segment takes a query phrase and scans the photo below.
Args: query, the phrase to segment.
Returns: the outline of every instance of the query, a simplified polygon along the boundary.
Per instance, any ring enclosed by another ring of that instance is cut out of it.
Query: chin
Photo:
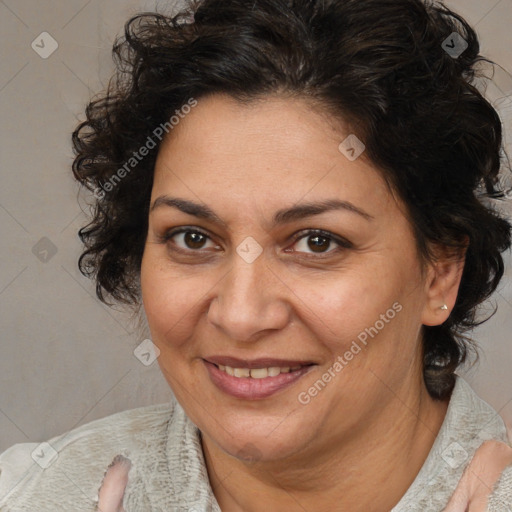
[[[214,430],[205,425],[204,429],[199,426],[200,430],[208,436],[223,451],[233,457],[245,462],[267,462],[285,459],[297,453],[301,446],[310,446],[312,442],[311,432],[306,432],[303,427],[292,422],[287,424],[287,420],[278,422],[274,420],[270,422],[253,417],[249,422],[239,421],[234,428],[233,423],[212,425]],[[258,426],[258,421],[262,422]],[[266,423],[267,427],[262,427]]]

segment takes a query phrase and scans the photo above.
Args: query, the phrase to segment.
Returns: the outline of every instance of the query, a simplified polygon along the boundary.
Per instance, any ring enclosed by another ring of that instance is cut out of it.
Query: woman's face
[[[362,155],[351,162],[337,147],[351,132],[338,130],[319,113],[300,100],[270,98],[245,106],[226,96],[215,95],[200,100],[163,141],[156,164],[147,239],[141,269],[143,301],[154,344],[160,349],[159,364],[177,399],[205,436],[227,453],[243,458],[255,447],[259,457],[265,460],[323,452],[336,442],[368,430],[407,393],[421,387],[421,351],[419,334],[426,302],[426,286],[420,268],[411,226],[375,168]]]

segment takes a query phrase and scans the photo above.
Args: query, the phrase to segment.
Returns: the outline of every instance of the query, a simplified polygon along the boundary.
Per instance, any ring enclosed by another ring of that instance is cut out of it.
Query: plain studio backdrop
[[[0,277],[0,320],[2,331],[0,366],[0,452],[16,443],[41,441],[88,422],[122,410],[171,400],[173,395],[155,363],[141,362],[133,352],[149,333],[136,329],[128,314],[107,308],[95,298],[94,284],[78,272],[76,263],[82,249],[76,233],[86,219],[77,199],[77,188],[71,173],[72,157],[70,135],[83,114],[87,100],[104,87],[113,70],[111,48],[115,36],[121,33],[126,20],[139,10],[158,10],[168,12],[174,2],[123,0],[1,0],[0,5],[1,46],[0,105],[0,164],[2,184],[0,191],[1,258]],[[478,394],[496,408],[512,429],[512,264],[508,253],[506,275],[492,301],[499,306],[496,315],[473,334],[481,348],[480,364],[462,371]],[[508,153],[512,156],[512,0],[456,0],[445,3],[463,16],[477,29],[483,53],[501,65],[485,93],[501,114],[505,127]],[[504,205],[510,215],[512,206]]]

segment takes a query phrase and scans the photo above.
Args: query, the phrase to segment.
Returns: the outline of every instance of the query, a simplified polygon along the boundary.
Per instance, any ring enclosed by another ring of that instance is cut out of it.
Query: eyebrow
[[[358,215],[369,221],[375,218],[360,208],[348,201],[336,199],[329,199],[316,202],[307,202],[279,210],[274,215],[272,222],[272,227],[281,224],[288,223],[330,211],[347,211]],[[212,210],[208,206],[181,198],[177,198],[164,195],[158,197],[153,203],[150,208],[150,212],[163,206],[175,208],[184,213],[211,221],[212,222],[227,227],[226,223]]]

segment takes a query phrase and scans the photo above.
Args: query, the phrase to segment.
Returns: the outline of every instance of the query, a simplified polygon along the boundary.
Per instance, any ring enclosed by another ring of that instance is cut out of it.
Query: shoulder
[[[457,487],[464,471],[481,445],[487,441],[496,441],[508,444],[506,425],[496,410],[476,394],[467,381],[457,375],[456,384],[451,396],[445,418],[426,460],[411,486],[392,512],[421,512],[425,510],[443,510]]]
[[[14,503],[24,503],[25,497],[38,495],[38,510],[42,500],[47,499],[44,494],[55,495],[55,489],[59,489],[62,497],[71,501],[73,497],[81,502],[95,500],[105,471],[115,455],[120,453],[129,456],[147,448],[148,444],[157,444],[165,442],[169,422],[176,408],[172,402],[123,411],[91,422],[54,437],[43,443],[23,443],[14,445],[0,455],[0,510],[29,510],[28,505],[4,509],[3,505]],[[81,508],[71,507],[75,510],[91,510],[85,506]]]
[[[473,441],[472,445],[477,449],[485,441],[494,439],[508,444],[506,425],[498,412],[478,395],[464,378],[457,376],[456,385],[450,403],[449,410],[440,433],[445,437],[456,441],[460,439],[466,442]]]

